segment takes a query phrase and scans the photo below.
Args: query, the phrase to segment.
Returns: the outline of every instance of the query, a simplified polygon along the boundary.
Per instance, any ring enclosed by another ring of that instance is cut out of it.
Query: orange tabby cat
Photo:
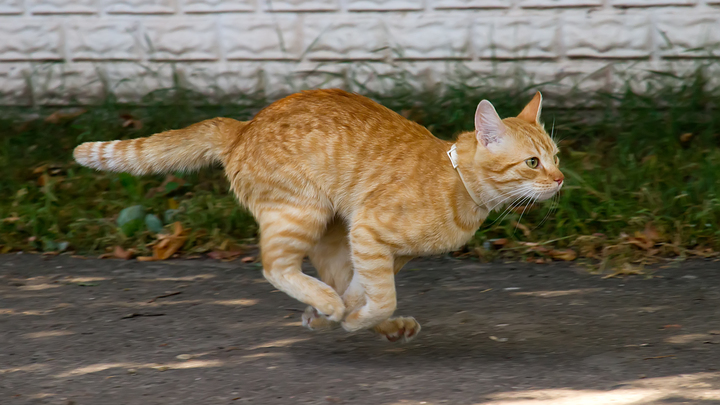
[[[362,96],[338,90],[316,90],[295,94],[271,104],[246,123],[220,117],[198,123],[184,129],[168,131],[145,138],[123,141],[85,143],[75,148],[74,157],[81,164],[93,168],[139,175],[196,169],[217,162],[222,164],[238,201],[249,209],[260,225],[260,244],[265,278],[276,288],[309,305],[302,322],[313,330],[339,321],[348,332],[369,328],[391,340],[409,340],[421,330],[413,317],[391,318],[396,308],[394,275],[414,256],[446,252],[460,247],[471,238],[490,211],[514,201],[546,200],[558,192],[564,180],[558,168],[557,147],[538,122],[542,99],[539,92],[517,117],[500,119],[491,103],[484,99],[477,107],[474,131],[460,134],[455,144],[435,138],[427,129]],[[320,274],[320,281],[301,272],[301,262],[307,255]]]

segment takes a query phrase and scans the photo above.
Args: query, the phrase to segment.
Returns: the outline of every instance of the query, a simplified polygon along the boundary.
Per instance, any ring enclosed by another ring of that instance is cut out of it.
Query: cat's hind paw
[[[319,313],[316,309],[311,306],[308,306],[302,316],[302,322],[303,326],[311,330],[331,329],[338,326],[340,323],[331,321],[325,316]]]
[[[403,343],[408,342],[417,336],[421,329],[420,324],[412,317],[399,317],[395,318],[391,318],[375,326],[372,330],[382,336],[386,340],[392,342],[402,341]]]

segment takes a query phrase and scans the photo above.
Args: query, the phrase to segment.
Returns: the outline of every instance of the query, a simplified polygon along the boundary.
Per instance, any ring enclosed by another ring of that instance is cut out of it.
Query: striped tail
[[[222,155],[227,145],[238,136],[247,123],[228,118],[214,118],[197,123],[183,129],[166,131],[148,137],[122,141],[96,142],[85,142],[74,149],[74,158],[81,165],[99,170],[130,173],[136,175],[169,173],[176,171],[192,171],[217,163],[222,163]]]

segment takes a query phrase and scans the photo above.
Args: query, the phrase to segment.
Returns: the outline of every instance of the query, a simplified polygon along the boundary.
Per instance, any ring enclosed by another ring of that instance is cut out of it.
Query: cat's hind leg
[[[318,272],[320,279],[334,289],[341,296],[349,285],[353,275],[353,268],[350,256],[350,250],[346,227],[342,219],[336,218],[328,225],[326,232],[309,252],[309,259]],[[311,306],[306,309],[302,317],[303,325],[312,330],[325,329],[339,326],[339,324],[319,315],[316,309]]]
[[[254,214],[260,226],[260,244],[264,276],[273,286],[300,301],[311,306],[331,321],[341,321],[344,315],[345,307],[340,295],[329,285],[313,277],[304,274],[301,269],[302,261],[325,232],[327,222],[332,219],[332,212],[310,204],[301,206],[296,204],[275,204],[270,208],[265,208]]]

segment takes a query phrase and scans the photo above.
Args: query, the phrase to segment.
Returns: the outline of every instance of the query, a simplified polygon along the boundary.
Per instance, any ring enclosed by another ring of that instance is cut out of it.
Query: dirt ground
[[[369,332],[348,334],[342,330],[310,332],[299,325],[304,306],[276,290],[262,279],[259,265],[199,260],[152,263],[14,254],[0,256],[0,404],[60,404],[65,405],[144,404],[413,404],[560,405],[601,404],[720,404],[720,262],[690,261],[655,270],[654,275],[605,280],[574,264],[480,263],[443,257],[414,260],[398,275],[399,315],[414,315],[423,326],[421,334],[409,344],[385,343]]]

